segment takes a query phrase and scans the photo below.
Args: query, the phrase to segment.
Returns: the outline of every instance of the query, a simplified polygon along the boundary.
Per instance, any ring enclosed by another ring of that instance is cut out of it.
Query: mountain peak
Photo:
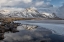
[[[36,8],[32,7],[28,8],[24,11],[31,13],[39,13]]]
[[[9,11],[11,10],[0,10],[0,14],[1,12],[2,14],[6,15],[11,12]]]
[[[55,18],[57,16],[55,14],[51,13],[44,12],[41,14],[45,17],[50,18]]]

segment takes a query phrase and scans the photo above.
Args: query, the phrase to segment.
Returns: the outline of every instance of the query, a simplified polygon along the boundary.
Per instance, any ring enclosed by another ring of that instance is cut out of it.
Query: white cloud
[[[33,6],[34,7],[38,6],[37,7],[45,6],[45,7],[49,6],[47,7],[51,6],[49,4],[51,3],[47,2],[47,4],[43,1],[45,0],[38,0],[40,1],[36,0],[34,3],[34,0],[0,0],[0,7],[23,7],[27,8]]]
[[[31,0],[0,0],[0,5],[1,7],[8,6],[14,6],[25,3],[26,4],[31,3],[33,1]]]
[[[0,9],[0,10],[4,10],[15,11],[23,11],[25,9],[23,8],[4,8]]]
[[[6,0],[0,0],[0,4],[5,3],[8,1]]]
[[[35,6],[36,4],[36,6],[40,6],[44,4],[44,1],[40,1],[42,2],[36,2]]]
[[[21,0],[25,3],[29,3],[33,1],[32,0]]]
[[[15,0],[14,1],[12,0],[4,0],[6,1],[2,0],[0,2],[1,7],[4,6],[12,6],[16,4],[17,3],[19,2]]]

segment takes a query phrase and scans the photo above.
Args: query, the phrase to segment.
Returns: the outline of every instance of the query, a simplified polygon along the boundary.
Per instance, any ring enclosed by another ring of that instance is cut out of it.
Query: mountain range
[[[49,13],[45,12],[41,13],[36,10],[38,9],[28,8],[23,11],[16,11],[4,10],[0,10],[0,17],[16,17],[29,18],[41,18],[54,19],[59,19],[61,18],[57,17],[55,13]]]

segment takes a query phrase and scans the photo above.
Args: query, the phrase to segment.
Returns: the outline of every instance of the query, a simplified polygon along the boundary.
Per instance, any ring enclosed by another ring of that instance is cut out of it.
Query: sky
[[[27,8],[31,7],[44,8],[48,8],[46,7],[50,8],[48,7],[54,7],[52,6],[57,7],[63,6],[62,5],[64,1],[64,0],[0,0],[0,8]]]
[[[58,7],[62,6],[62,5],[64,2],[64,0],[52,0],[49,2],[53,5],[57,6]]]
[[[44,12],[50,12],[54,13],[52,12],[59,13],[59,16],[63,17],[62,16],[64,17],[64,0],[0,0],[0,9],[4,9],[15,10],[23,10],[27,8],[33,7],[37,9],[38,11],[42,12],[46,11]],[[62,15],[61,16],[61,14],[62,14]]]

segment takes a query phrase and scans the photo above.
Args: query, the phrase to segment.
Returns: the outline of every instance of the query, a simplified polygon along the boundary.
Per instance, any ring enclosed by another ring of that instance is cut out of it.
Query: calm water
[[[5,33],[4,37],[5,36],[5,39],[4,40],[2,40],[2,42],[41,42],[43,39],[50,39],[50,42],[64,42],[64,24],[61,23],[58,24],[58,23],[55,23],[55,21],[53,21],[52,23],[49,21],[50,23],[48,23],[47,22],[46,23],[42,21],[26,21],[24,20],[24,21],[15,21],[15,22],[21,23],[21,24],[30,24],[30,25],[36,25],[40,27],[32,30],[26,30],[26,29],[24,29],[22,26],[18,26],[18,28],[17,28],[20,32],[17,32],[17,33]],[[57,21],[58,22],[58,21]]]
[[[55,20],[52,20],[52,21],[47,20],[47,21],[45,20],[46,23],[43,23],[43,21],[30,21],[29,19],[28,21],[15,21],[21,23],[21,24],[33,24],[33,25],[37,25],[41,27],[44,27],[51,30],[52,32],[56,34],[56,33],[60,35],[64,35],[64,24],[62,24],[64,21],[57,20],[55,21]],[[48,22],[50,22],[49,24]],[[59,21],[59,22],[58,22]],[[56,23],[57,22],[57,23]],[[62,22],[62,23],[61,23]],[[58,24],[59,23],[59,24]],[[54,32],[53,31],[54,31]]]

